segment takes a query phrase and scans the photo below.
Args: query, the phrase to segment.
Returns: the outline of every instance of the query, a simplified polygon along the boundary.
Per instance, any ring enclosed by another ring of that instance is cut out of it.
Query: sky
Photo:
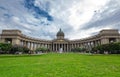
[[[99,33],[100,30],[105,29],[118,29],[120,32],[120,0],[0,0],[0,33],[1,33],[3,29],[18,29],[22,31],[22,33],[28,36],[41,39],[46,39],[50,40],[56,38],[56,33],[59,31],[60,27],[65,34],[65,38],[72,40],[73,39],[80,39],[88,37],[93,36]]]

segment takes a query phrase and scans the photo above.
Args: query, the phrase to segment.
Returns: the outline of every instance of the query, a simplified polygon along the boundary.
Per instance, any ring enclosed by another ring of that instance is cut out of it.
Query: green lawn
[[[93,55],[87,54],[69,53],[56,54],[54,53],[48,53],[50,54],[34,55],[0,55],[0,77],[120,77],[120,55]]]

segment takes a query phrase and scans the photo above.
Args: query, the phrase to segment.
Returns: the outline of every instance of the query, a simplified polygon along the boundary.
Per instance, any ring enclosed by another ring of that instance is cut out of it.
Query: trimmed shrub
[[[47,48],[45,47],[41,47],[39,48],[38,48],[34,51],[37,53],[42,52],[43,53],[51,51]]]
[[[102,45],[92,48],[92,52],[93,50],[95,52],[99,50],[99,53],[104,54],[102,53],[107,52],[113,54],[120,54],[120,43],[109,43],[111,44],[106,44]]]
[[[15,46],[12,46],[10,53],[10,54],[14,54],[19,52],[24,53],[29,53],[30,50],[26,47],[17,45],[13,45]]]
[[[83,48],[78,47],[76,48],[71,49],[72,52],[85,52],[86,50],[87,49]]]

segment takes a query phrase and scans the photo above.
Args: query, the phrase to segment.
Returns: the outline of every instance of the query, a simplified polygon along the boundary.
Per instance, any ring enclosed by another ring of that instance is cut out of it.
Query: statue
[[[60,48],[59,51],[59,53],[62,53],[63,52],[63,48]]]

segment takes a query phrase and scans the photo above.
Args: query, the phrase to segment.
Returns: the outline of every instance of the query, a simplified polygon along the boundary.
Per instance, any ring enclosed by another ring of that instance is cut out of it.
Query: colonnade
[[[70,42],[66,43],[56,43],[52,42],[54,43],[42,42],[41,43],[29,41],[21,40],[20,43],[21,46],[25,46],[32,50],[36,50],[34,49],[41,47],[45,47],[53,51],[57,51],[56,52],[60,50],[61,47],[64,52],[71,51],[71,49],[78,48],[78,47],[85,48],[91,50],[91,48],[96,46],[101,45],[101,40],[89,41],[84,41],[86,42],[82,41],[84,42],[78,42],[80,41],[76,42],[71,43],[73,42],[68,43]]]
[[[83,47],[89,50],[91,50],[91,48],[101,45],[101,40],[95,40],[93,41],[89,41],[82,43]]]
[[[52,48],[52,51],[57,51],[55,52],[59,51],[60,48],[62,48],[64,52],[71,51],[71,49],[78,48],[78,47],[85,48],[91,50],[91,48],[96,46],[101,45],[101,40],[93,40],[95,41],[91,41],[79,42],[80,41],[76,42],[70,43],[72,42],[64,43],[53,43],[51,44]]]
[[[31,50],[35,50],[37,48],[41,47],[45,47],[49,49],[51,48],[51,44],[49,43],[44,43],[46,42],[41,43],[29,41],[21,40],[20,43],[21,46],[25,46]]]
[[[17,45],[15,44],[28,47],[31,50],[35,50],[37,48],[41,47],[45,47],[51,50],[52,51],[56,51],[56,52],[60,50],[61,47],[64,52],[71,51],[71,49],[78,48],[78,47],[85,48],[89,50],[91,50],[91,48],[92,48],[99,45],[106,44],[113,42],[120,42],[120,35],[118,31],[119,30],[114,29],[116,30],[112,29],[114,30],[103,30],[99,32],[99,34],[88,38],[77,40],[67,40],[63,38],[63,35],[62,38],[63,41],[58,41],[60,40],[62,40],[58,38],[54,40],[41,40],[32,38],[22,34],[20,30],[3,30],[1,35],[0,42],[7,43],[12,43],[12,45]]]
[[[71,45],[70,43],[70,50],[75,48],[82,47],[80,48],[85,48],[89,50],[91,50],[91,48],[96,46],[101,45],[101,40],[97,40],[89,41],[85,40],[87,41],[83,41],[79,42],[79,41],[75,43],[74,41]]]
[[[53,43],[52,46],[52,50],[57,52],[58,51],[59,51],[61,47],[64,52],[70,51],[69,50],[69,44],[67,43]]]

